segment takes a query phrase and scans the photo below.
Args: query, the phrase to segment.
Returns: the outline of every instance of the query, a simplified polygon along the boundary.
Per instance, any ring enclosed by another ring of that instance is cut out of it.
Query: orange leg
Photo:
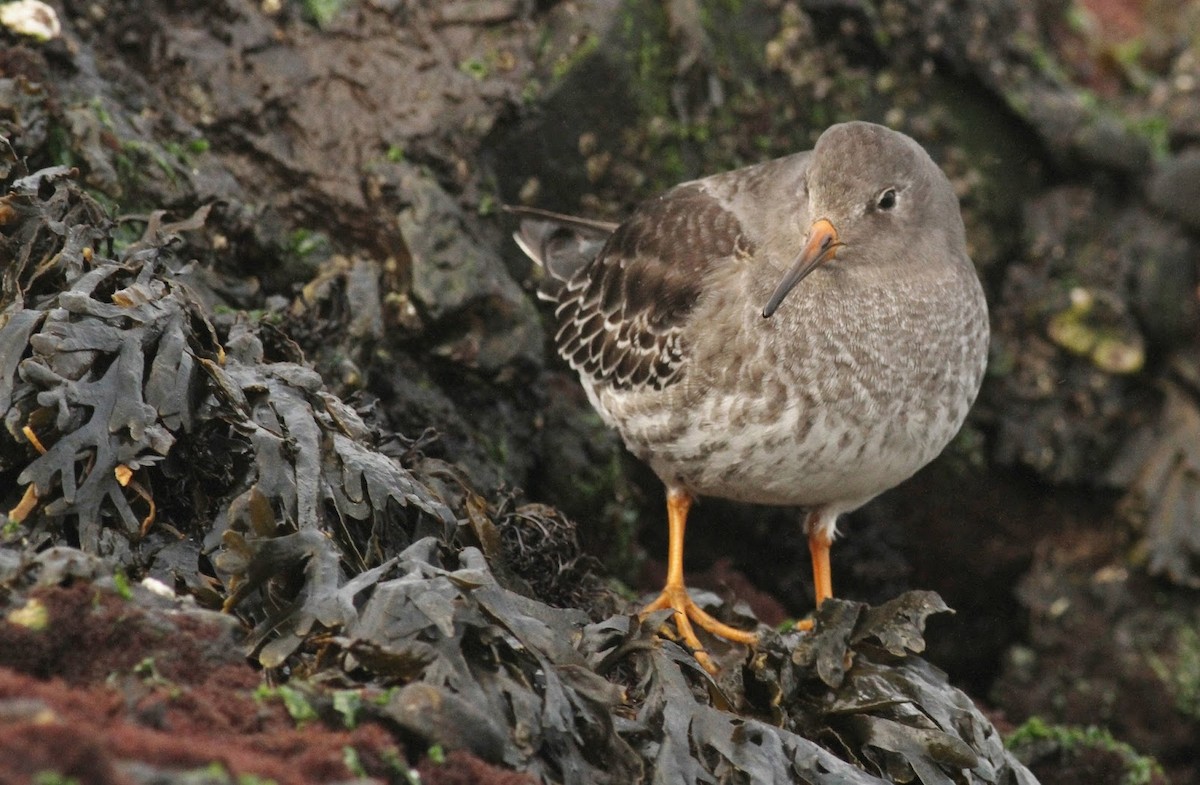
[[[815,606],[819,609],[824,600],[833,596],[830,560],[830,552],[832,541],[830,536],[822,532],[815,530],[809,533],[809,545],[813,568],[815,596]]]
[[[824,533],[818,525],[820,519],[814,514],[810,514],[806,524],[808,531],[809,547],[813,566],[815,606],[818,610],[824,600],[833,597],[830,559],[830,552],[832,539],[829,535]],[[811,630],[814,622],[808,618],[797,623],[796,628],[803,630]]]
[[[661,594],[641,611],[642,616],[664,608],[674,609],[674,618],[679,635],[687,645],[693,649],[699,662],[710,672],[715,672],[715,668],[694,631],[693,623],[713,634],[741,644],[753,644],[756,640],[756,635],[727,625],[712,617],[692,601],[684,584],[683,567],[684,538],[687,515],[693,499],[686,491],[669,488],[667,496],[669,529],[668,572],[665,586]]]

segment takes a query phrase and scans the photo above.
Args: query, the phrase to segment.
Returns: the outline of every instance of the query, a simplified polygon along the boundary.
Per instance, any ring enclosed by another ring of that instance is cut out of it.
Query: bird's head
[[[801,249],[763,308],[763,317],[770,317],[796,285],[822,265],[839,256],[848,264],[881,263],[913,257],[911,246],[947,243],[963,247],[963,230],[957,200],[947,177],[919,144],[906,135],[873,123],[853,122],[831,126],[818,139],[804,180],[811,221]]]

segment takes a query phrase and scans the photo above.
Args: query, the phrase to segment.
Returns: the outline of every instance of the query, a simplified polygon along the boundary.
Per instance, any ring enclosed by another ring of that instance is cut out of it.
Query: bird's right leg
[[[667,495],[669,534],[668,557],[668,572],[665,586],[659,596],[642,610],[640,615],[644,616],[664,608],[674,609],[674,618],[679,635],[688,646],[692,648],[699,662],[710,672],[715,672],[715,668],[694,631],[692,622],[711,633],[738,643],[751,644],[758,640],[755,634],[722,623],[700,608],[689,596],[684,582],[683,565],[684,541],[687,515],[693,500],[690,494],[680,488],[668,487]]]

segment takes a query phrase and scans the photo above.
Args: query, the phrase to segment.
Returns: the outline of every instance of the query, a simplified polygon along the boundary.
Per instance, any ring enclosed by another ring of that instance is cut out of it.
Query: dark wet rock
[[[1181,69],[1182,73],[1176,76],[1187,88],[1173,92],[1165,109],[1165,113],[1169,119],[1172,137],[1190,143],[1200,142],[1200,104],[1197,100],[1197,94],[1200,90],[1200,82],[1194,74]]]
[[[1117,220],[1110,236],[1116,244],[1118,256],[1134,262],[1128,282],[1130,305],[1152,346],[1160,353],[1181,345],[1194,344],[1195,335],[1200,334],[1200,297],[1187,297],[1180,294],[1195,290],[1200,278],[1200,267],[1196,263],[1200,248],[1196,240],[1174,223],[1159,219],[1140,207],[1124,212]]]
[[[411,281],[411,299],[427,331],[436,331],[440,336],[432,352],[491,375],[519,363],[535,364],[541,361],[543,335],[531,300],[510,277],[496,249],[482,244],[471,232],[457,203],[427,174],[412,166],[403,166],[396,176],[398,199],[405,205],[395,219],[408,255]]]
[[[1071,548],[1056,559],[1049,548],[1020,586],[1020,597],[1030,614],[1030,642],[1009,649],[1001,678],[996,683],[992,698],[1012,716],[1039,716],[1050,722],[1083,727],[1100,725],[1141,751],[1151,750],[1160,763],[1177,772],[1171,781],[1190,782],[1197,774],[1194,744],[1200,717],[1193,702],[1195,665],[1200,651],[1195,631],[1198,621],[1194,604],[1182,596],[1167,597],[1142,575],[1107,561],[1112,554],[1112,542],[1105,542],[1107,534],[1077,531],[1069,535]],[[1084,659],[1091,665],[1082,673],[1076,663]]]
[[[536,483],[537,441],[540,435],[535,418],[540,394],[532,378],[531,363],[542,361],[540,344],[534,357],[528,344],[518,358],[511,354],[527,336],[526,329],[541,333],[531,306],[517,301],[518,312],[495,307],[497,300],[483,295],[464,309],[445,317],[439,325],[426,327],[406,290],[398,264],[334,256],[290,306],[283,329],[305,348],[309,359],[338,394],[369,400],[377,424],[422,444],[421,449],[431,457],[456,462],[473,487],[491,490],[503,485],[529,488]],[[490,364],[502,353],[511,359],[488,376],[478,366],[482,351]],[[503,271],[492,270],[498,282],[506,280]]]
[[[528,71],[526,20],[531,9],[508,3],[476,22],[474,13],[443,15],[429,11],[365,3],[318,26],[297,7],[286,4],[275,10],[252,3],[234,2],[217,15],[182,7],[162,6],[152,20],[137,3],[113,3],[96,13],[65,14],[63,24],[78,45],[71,55],[36,64],[47,77],[36,87],[52,98],[45,123],[30,122],[17,143],[37,142],[39,127],[49,125],[62,132],[52,140],[57,156],[80,166],[85,181],[131,208],[219,201],[220,247],[234,251],[274,292],[307,282],[330,251],[367,247],[381,262],[401,245],[392,202],[378,197],[372,173],[401,160],[434,166],[473,206],[494,202],[470,158],[498,115],[515,102]],[[125,93],[111,89],[108,81],[130,87]],[[314,255],[316,245],[330,250]],[[37,119],[24,110],[21,119]]]
[[[871,528],[850,530],[838,547],[848,547],[865,532],[890,544],[892,561],[903,565],[904,571],[893,579],[883,599],[911,586],[937,591],[956,612],[931,618],[927,658],[952,674],[953,681],[973,696],[988,695],[1006,648],[1026,639],[1028,618],[1013,589],[1028,570],[1034,548],[1049,533],[1069,526],[1107,528],[1105,517],[1117,499],[1117,493],[1076,492],[1070,495],[1026,471],[966,464],[961,455],[951,451],[913,479],[864,508],[860,516]],[[880,570],[880,557],[870,554],[873,560],[862,564],[851,563],[840,583],[857,598],[865,583],[855,572]]]
[[[1001,89],[1014,110],[1037,129],[1057,165],[1076,170],[1096,166],[1131,174],[1140,174],[1151,161],[1153,151],[1149,141],[1133,132],[1115,117],[1104,114],[1066,85],[1034,82],[1018,86],[1003,85]]]
[[[1194,589],[1200,588],[1200,403],[1192,390],[1177,383],[1165,382],[1165,401],[1159,421],[1132,434],[1109,478],[1120,487],[1129,488],[1124,509],[1143,536],[1139,550],[1143,551],[1150,574],[1165,575],[1176,583]]]
[[[888,43],[896,53],[889,58],[923,62],[932,68],[944,63],[951,71],[978,80],[1035,130],[1054,164],[1076,172],[1098,167],[1137,176],[1164,150],[1165,139],[1157,108],[1131,92],[1098,91],[1096,82],[1107,77],[1105,63],[1092,52],[1104,52],[1103,47],[1088,47],[1087,31],[1074,28],[1066,5],[979,0],[962,4],[929,3],[891,0],[880,5],[877,15],[868,15],[877,38]]]
[[[130,67],[147,76],[174,110],[216,141],[216,147],[252,191],[251,201],[288,191],[285,183],[296,177],[312,177],[308,184],[321,203],[355,211],[367,207],[361,181],[364,168],[387,158],[390,143],[398,154],[411,155],[419,151],[452,161],[470,151],[472,140],[486,132],[500,108],[513,97],[527,58],[513,56],[524,44],[508,12],[495,17],[500,26],[490,31],[465,19],[447,19],[420,9],[389,9],[367,3],[335,16],[320,29],[301,17],[299,9],[286,5],[273,15],[252,2],[233,2],[217,18],[187,7],[168,10],[169,21],[149,19],[136,4],[109,9],[102,24],[112,36],[146,42],[123,53]],[[511,77],[480,81],[465,62]],[[313,215],[319,205],[292,202],[286,208]],[[172,94],[175,83],[191,85],[185,93]],[[240,149],[256,151],[252,159],[239,156]]]
[[[124,96],[115,95],[107,81],[114,73],[100,74],[93,49],[85,46],[64,68],[66,59],[50,50],[13,49],[9,65],[24,76],[9,81],[12,118],[21,124],[5,130],[20,154],[30,156],[34,166],[58,161],[79,167],[87,185],[111,199],[120,200],[129,209],[150,209],[241,196],[237,180],[208,153],[208,142],[196,128],[174,116],[143,114],[123,103]],[[129,83],[145,87],[140,75],[125,70],[121,64],[110,63]]]
[[[481,381],[477,376],[465,376],[453,372],[436,373],[441,367],[433,363],[426,363],[406,352],[397,350],[380,357],[370,385],[371,392],[380,396],[381,419],[397,432],[416,435],[423,442],[421,452],[431,457],[454,463],[461,475],[472,487],[490,492],[504,486],[527,487],[536,465],[537,424],[534,420],[537,393],[519,376],[514,390]],[[436,429],[430,430],[430,423],[437,423]]]
[[[640,527],[630,520],[629,507],[633,490],[624,469],[623,448],[617,435],[603,423],[587,402],[581,388],[564,373],[548,371],[538,378],[537,385],[546,399],[538,434],[540,463],[531,471],[526,489],[532,497],[549,501],[572,519],[581,523],[579,536],[586,552],[596,555],[617,575],[631,575],[638,556],[634,540]]]
[[[1200,141],[1200,107],[1196,100],[1200,87],[1197,77],[1200,72],[1200,12],[1195,5],[1184,0],[1167,0],[1163,2],[1148,3],[1143,9],[1142,30],[1135,46],[1140,44],[1140,62],[1144,62],[1159,79],[1151,84],[1155,94],[1152,98],[1163,103],[1162,113],[1168,121],[1170,134],[1173,140],[1188,143]]]
[[[1045,782],[1053,782],[1059,785],[1083,785],[1102,782],[1141,783],[1148,785],[1165,785],[1169,782],[1160,764],[1152,758],[1139,753],[1131,746],[1115,738],[1107,731],[1095,726],[1075,726],[1049,725],[1039,718],[1032,718],[1015,731],[1008,744],[1015,755]]]
[[[1200,164],[1200,149],[1190,149],[1165,161],[1158,166],[1147,187],[1147,194],[1151,203],[1165,214],[1175,218],[1194,230],[1200,230]]]
[[[1001,394],[995,458],[1002,464],[1022,463],[1054,481],[1095,482],[1102,476],[1131,425],[1150,421],[1157,410],[1157,395],[1140,374],[1146,363],[1145,339],[1129,304],[1134,290],[1148,265],[1163,264],[1162,276],[1191,276],[1185,259],[1165,253],[1160,259],[1133,252],[1139,242],[1155,242],[1153,231],[1138,228],[1154,224],[1144,213],[1122,211],[1089,189],[1063,187],[1046,193],[1026,207],[1027,258],[1009,266],[1000,298],[992,307],[996,324],[989,381],[983,396],[996,402]],[[1188,305],[1176,305],[1176,322],[1187,322]],[[1159,330],[1173,321],[1166,313]]]
[[[741,131],[749,124],[765,132],[758,141],[790,148],[806,129],[788,124],[795,114],[794,105],[782,106],[750,84],[735,85],[737,95],[728,94],[730,73],[761,70],[764,56],[762,43],[778,26],[776,10],[756,3],[705,6],[701,17],[697,3],[640,4],[604,0],[555,4],[540,22],[545,36],[536,60],[536,103],[513,124],[498,127],[488,140],[483,158],[496,174],[507,202],[547,206],[559,211],[609,211],[713,167],[715,158],[724,162],[755,154]]]
[[[581,3],[555,4],[542,23],[546,44],[534,83],[538,109],[518,130],[500,128],[487,153],[502,182],[510,184],[514,193],[504,195],[508,201],[562,202],[566,209],[588,190],[586,156],[604,151],[626,123],[634,103],[630,94],[633,72],[627,58],[631,43],[618,35],[621,3],[608,0]],[[586,132],[602,142],[598,150],[580,149],[579,136]],[[526,198],[516,198],[516,191],[523,191]]]

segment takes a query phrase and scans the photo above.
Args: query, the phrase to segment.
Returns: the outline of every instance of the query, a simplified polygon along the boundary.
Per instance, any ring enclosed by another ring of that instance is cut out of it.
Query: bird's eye
[[[897,204],[897,194],[895,188],[887,188],[879,194],[876,200],[876,205],[879,210],[891,210]]]

